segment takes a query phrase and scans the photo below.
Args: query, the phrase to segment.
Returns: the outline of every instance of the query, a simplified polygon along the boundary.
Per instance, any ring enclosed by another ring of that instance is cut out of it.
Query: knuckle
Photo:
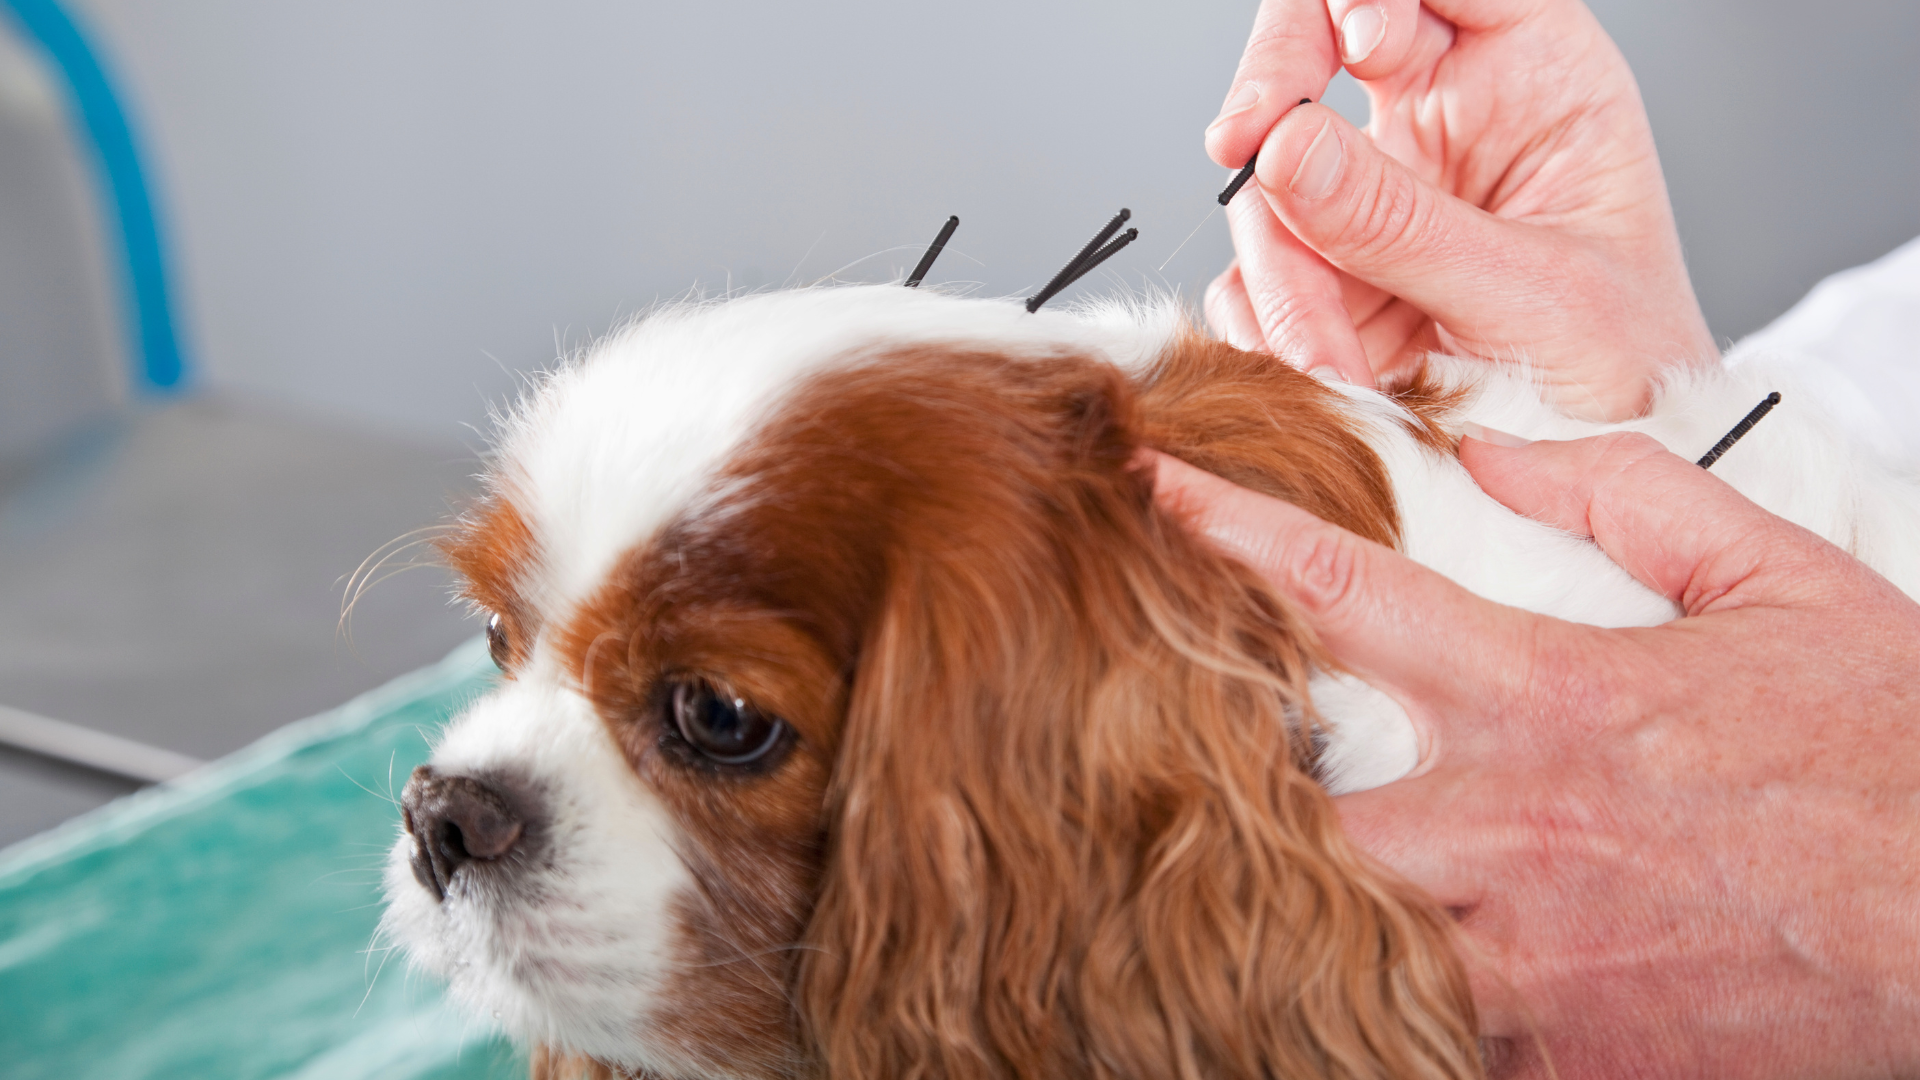
[[[1324,300],[1315,294],[1278,288],[1263,291],[1254,305],[1260,332],[1278,355],[1294,359],[1308,355],[1326,340],[1329,327],[1342,314],[1330,310]]]
[[[1311,23],[1295,17],[1288,4],[1269,0],[1262,4],[1242,57],[1240,73],[1244,76],[1285,69],[1297,61],[1302,47],[1315,40],[1315,29]]]
[[[1353,255],[1366,260],[1375,260],[1433,246],[1438,237],[1439,229],[1432,203],[1411,180],[1394,169],[1375,167],[1368,175],[1368,182],[1359,185],[1352,200],[1342,239]]]
[[[1314,528],[1303,538],[1292,563],[1291,581],[1294,598],[1312,616],[1324,616],[1344,609],[1354,602],[1360,581],[1362,556],[1359,537],[1331,527]]]
[[[1596,437],[1602,462],[1620,467],[1629,467],[1640,462],[1653,455],[1666,453],[1666,447],[1650,436],[1641,432],[1617,431]]]
[[[1207,287],[1204,295],[1202,309],[1208,323],[1217,326],[1223,322],[1222,317],[1225,313],[1226,298],[1223,294],[1224,286],[1217,280]]]
[[[1300,293],[1283,288],[1262,289],[1257,307],[1263,328],[1273,340],[1292,340],[1303,325],[1311,320],[1313,309],[1312,299]]]
[[[1630,499],[1646,485],[1652,475],[1643,471],[1645,467],[1668,455],[1666,448],[1650,436],[1637,432],[1613,432],[1593,438],[1589,457],[1584,466],[1584,485],[1590,493],[1588,517],[1592,518],[1594,510],[1609,506],[1617,499]],[[1654,482],[1654,489],[1665,486]]]
[[[1206,288],[1203,301],[1203,308],[1210,314],[1230,300],[1230,294],[1238,279],[1237,273],[1230,269],[1214,278]]]

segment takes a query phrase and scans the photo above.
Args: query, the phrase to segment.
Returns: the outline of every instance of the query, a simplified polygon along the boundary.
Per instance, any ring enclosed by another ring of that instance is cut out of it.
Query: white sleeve
[[[1800,369],[1805,385],[1821,396],[1827,409],[1877,450],[1896,459],[1920,463],[1920,238],[1871,263],[1834,274],[1819,283],[1785,315],[1736,344],[1724,357],[1729,368],[1759,357],[1773,358]]]

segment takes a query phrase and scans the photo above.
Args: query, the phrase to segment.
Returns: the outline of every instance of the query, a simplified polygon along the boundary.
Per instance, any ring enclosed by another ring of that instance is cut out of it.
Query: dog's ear
[[[1272,1077],[1458,1078],[1479,1075],[1473,1008],[1445,918],[1424,896],[1350,847],[1326,793],[1313,781],[1305,680],[1315,658],[1294,617],[1245,570],[1191,539],[1153,507],[1145,478],[1127,470],[1125,406],[1110,399],[1077,405],[1083,470],[997,468],[999,492],[971,513],[993,530],[927,527],[891,566],[886,598],[860,658],[829,808],[831,856],[800,964],[798,1005],[825,1072],[837,1080]]]

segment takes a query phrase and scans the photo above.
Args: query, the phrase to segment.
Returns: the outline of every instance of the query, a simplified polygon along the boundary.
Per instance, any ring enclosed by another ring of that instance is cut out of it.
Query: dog
[[[1015,303],[880,286],[835,286],[667,306],[550,374],[504,422],[484,496],[458,520],[443,550],[482,612],[502,683],[452,722],[406,787],[382,930],[463,1004],[533,1045],[536,1077],[916,1078],[1471,1077],[1482,1075],[1473,1005],[1445,912],[1344,839],[1330,796],[1391,781],[1417,764],[1412,726],[1392,699],[1337,671],[1285,601],[1154,503],[1141,448],[1163,451],[1393,547],[1494,600],[1595,625],[1653,625],[1677,613],[1584,540],[1512,514],[1479,490],[1454,456],[1467,421],[1539,439],[1638,429],[1689,455],[1705,450],[1771,388],[1757,372],[1679,375],[1642,420],[1609,426],[1563,416],[1521,370],[1435,358],[1412,384],[1387,394],[1331,383],[1200,335],[1172,301],[1027,313]],[[1852,550],[1914,593],[1920,493],[1791,398],[1716,470],[1752,498]]]

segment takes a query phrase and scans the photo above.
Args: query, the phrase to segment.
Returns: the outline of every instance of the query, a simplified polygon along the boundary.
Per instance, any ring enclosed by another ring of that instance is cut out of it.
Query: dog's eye
[[[490,656],[494,664],[503,672],[507,669],[511,656],[510,644],[502,624],[502,615],[494,612],[488,620],[486,628],[487,642]]]
[[[720,691],[704,681],[687,681],[673,685],[670,700],[672,719],[679,734],[692,749],[717,765],[738,766],[756,763],[782,745],[788,728],[784,721],[760,711],[742,699]]]

